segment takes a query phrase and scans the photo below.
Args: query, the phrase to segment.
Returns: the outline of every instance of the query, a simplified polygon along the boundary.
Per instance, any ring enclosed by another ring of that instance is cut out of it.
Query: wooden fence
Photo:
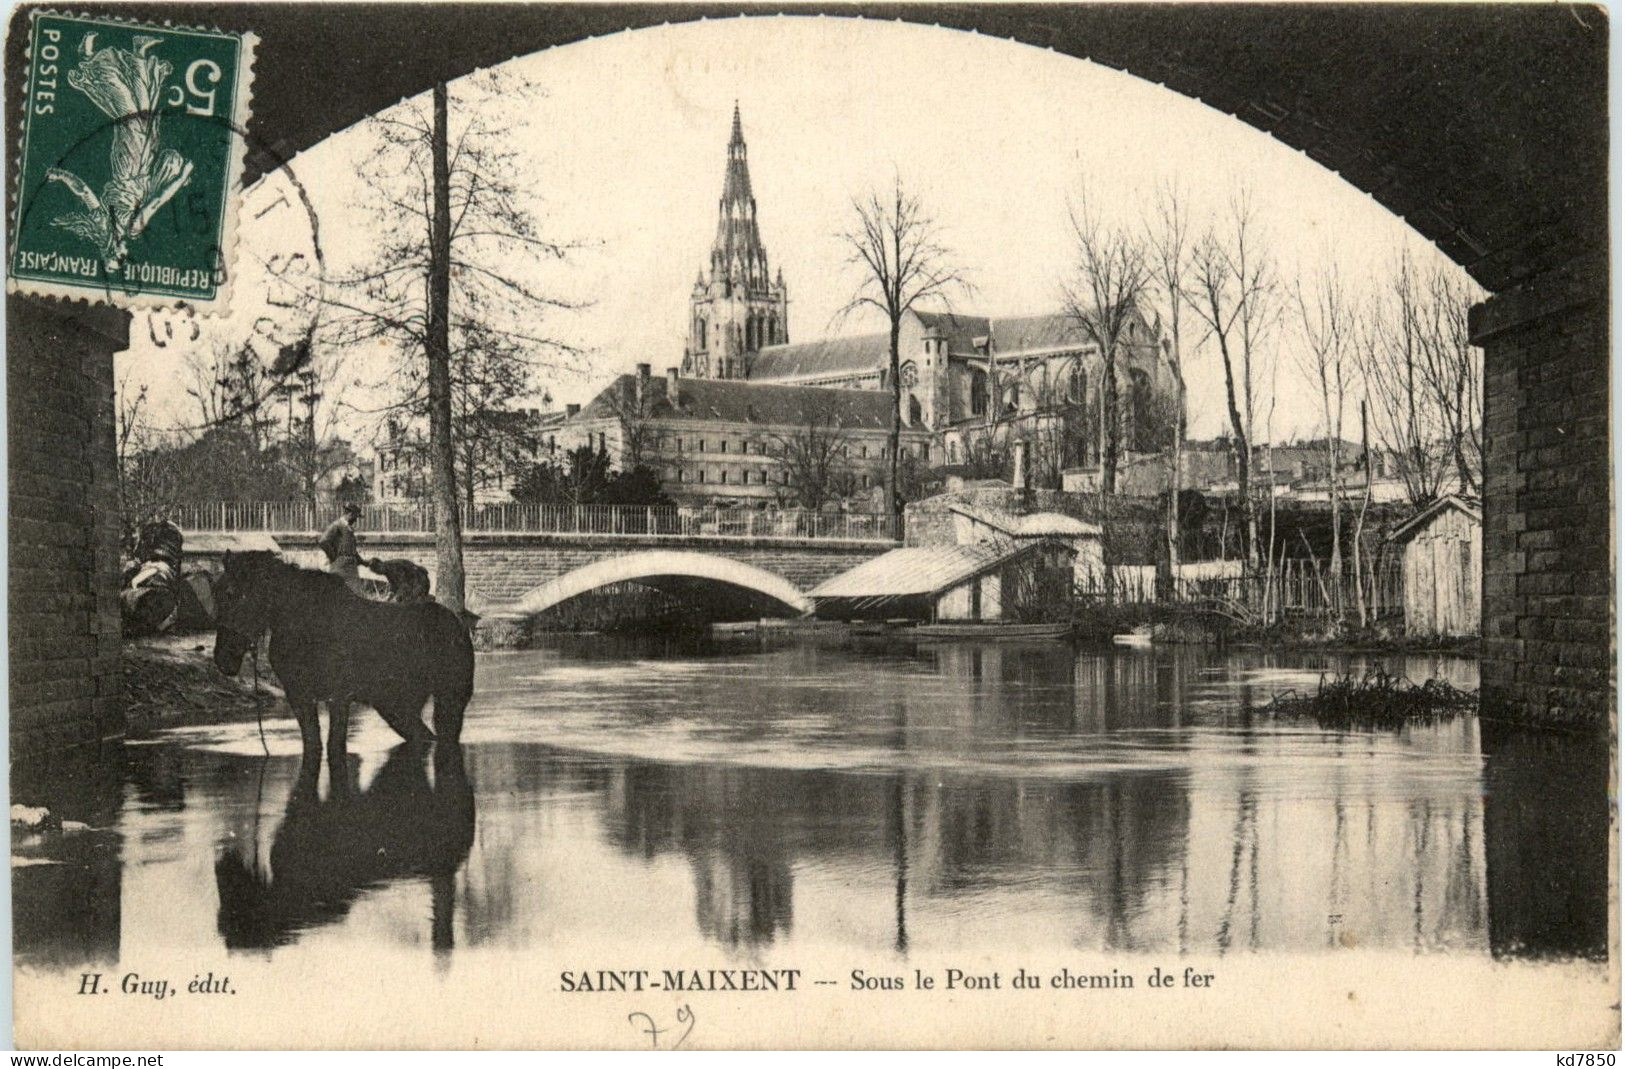
[[[1354,616],[1357,604],[1356,578],[1352,568],[1346,568],[1334,579],[1328,568],[1307,561],[1290,559],[1280,562],[1273,570],[1249,569],[1240,561],[1200,562],[1181,566],[1170,591],[1158,591],[1156,565],[1111,566],[1076,583],[1076,595],[1082,600],[1115,605],[1173,604],[1207,608],[1236,615],[1277,617],[1290,616],[1335,615],[1335,607],[1340,605],[1344,616]],[[1404,615],[1404,575],[1399,561],[1389,559],[1364,573],[1364,590],[1367,614],[1372,620]]]

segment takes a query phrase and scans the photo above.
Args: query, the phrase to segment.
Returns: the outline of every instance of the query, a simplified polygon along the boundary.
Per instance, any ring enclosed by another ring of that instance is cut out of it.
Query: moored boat
[[[917,638],[947,639],[1064,639],[1071,635],[1071,625],[1066,623],[1032,623],[1028,624],[975,621],[976,622],[920,624],[910,632]]]

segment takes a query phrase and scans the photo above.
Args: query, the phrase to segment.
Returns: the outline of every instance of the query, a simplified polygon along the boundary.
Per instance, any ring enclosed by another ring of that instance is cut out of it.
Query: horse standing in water
[[[307,760],[322,752],[317,703],[326,701],[329,713],[328,761],[335,770],[344,768],[350,703],[372,706],[403,739],[458,744],[464,710],[472,694],[474,657],[469,631],[452,611],[434,602],[400,604],[367,600],[352,593],[340,576],[298,568],[265,551],[225,555],[223,576],[215,588],[217,632],[214,660],[221,672],[236,675],[246,654],[269,629],[271,663],[300,727]],[[430,696],[434,701],[434,733],[424,726],[420,713]]]

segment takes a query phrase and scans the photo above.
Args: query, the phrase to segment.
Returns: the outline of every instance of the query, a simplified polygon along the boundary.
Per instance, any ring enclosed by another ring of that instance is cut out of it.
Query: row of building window
[[[703,468],[695,470],[692,480],[687,469],[676,469],[676,482],[685,484],[691,482],[702,484],[712,483],[718,485],[778,485],[789,486],[791,473],[784,469],[775,474],[765,470],[753,471],[748,469],[735,473],[731,478],[729,470],[721,469],[712,474]],[[872,477],[866,473],[859,477],[862,489],[869,489],[872,484]]]
[[[742,455],[752,455],[767,456],[772,455],[767,442],[747,440],[738,443],[734,451]],[[886,454],[885,446],[876,446],[872,451],[868,444],[860,444],[855,447],[858,459],[883,458]],[[931,455],[930,444],[921,442],[915,444],[912,451],[921,459],[929,460]],[[709,451],[708,444],[713,440],[703,439],[688,439],[686,443],[694,446],[696,452],[704,453]],[[730,443],[728,439],[715,440],[716,452],[726,454],[730,452]],[[841,457],[850,458],[854,455],[852,446],[843,444],[838,452]],[[682,453],[685,448],[685,439],[677,438],[673,440],[675,452]],[[905,452],[910,447],[904,445]]]

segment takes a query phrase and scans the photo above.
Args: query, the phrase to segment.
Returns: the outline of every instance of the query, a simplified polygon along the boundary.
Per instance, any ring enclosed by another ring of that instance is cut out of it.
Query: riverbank
[[[1304,619],[1281,622],[1264,627],[1250,626],[1222,616],[1180,614],[1170,610],[1151,611],[1139,622],[1130,613],[1108,623],[1133,624],[1127,630],[1147,634],[1154,645],[1213,645],[1283,651],[1370,655],[1403,655],[1440,654],[1478,659],[1482,647],[1478,636],[1409,635],[1389,623],[1364,626],[1329,626],[1322,620]]]
[[[212,662],[212,637],[207,632],[125,640],[121,653],[121,695],[131,735],[139,735],[156,728],[196,722],[249,719],[279,704],[283,692],[263,663],[257,686],[247,661],[239,677],[226,677]]]
[[[1478,636],[1409,636],[1384,628],[1350,629],[1330,632],[1306,628],[1232,629],[1229,638],[1230,644],[1299,651],[1357,654],[1445,654],[1477,659],[1482,645]]]

